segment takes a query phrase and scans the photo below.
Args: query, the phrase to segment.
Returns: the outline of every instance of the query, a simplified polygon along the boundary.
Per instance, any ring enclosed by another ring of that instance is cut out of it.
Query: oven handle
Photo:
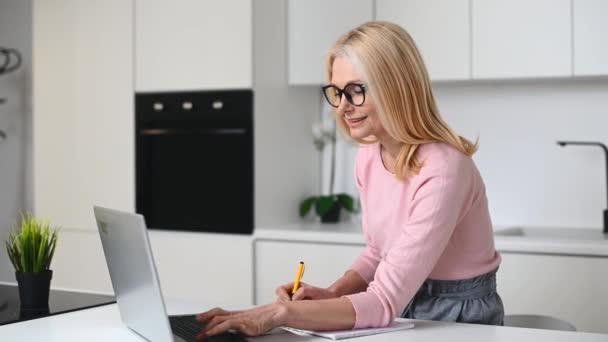
[[[206,129],[202,128],[196,129],[167,129],[164,128],[160,129],[141,129],[139,132],[140,135],[149,136],[171,135],[190,134],[200,134],[223,135],[241,135],[246,134],[247,130],[244,128],[222,128]]]

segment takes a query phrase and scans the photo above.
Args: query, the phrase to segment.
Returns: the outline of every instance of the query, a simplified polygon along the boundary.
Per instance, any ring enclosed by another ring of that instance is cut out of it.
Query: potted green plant
[[[21,223],[14,226],[6,242],[7,253],[16,273],[22,310],[48,310],[48,302],[52,272],[50,265],[56,248],[58,231],[56,227],[52,227],[48,220],[37,219],[29,213],[21,216]]]
[[[301,217],[305,217],[314,205],[316,214],[320,216],[322,223],[334,223],[339,222],[341,209],[343,208],[348,211],[353,213],[357,211],[353,197],[345,193],[334,194],[334,190],[336,139],[336,129],[334,124],[331,129],[323,132],[321,128],[317,128],[318,133],[312,133],[315,137],[314,143],[320,151],[324,148],[327,141],[331,142],[332,147],[331,154],[330,174],[329,195],[310,196],[301,201],[299,208],[299,213]],[[316,130],[313,127],[313,132]]]

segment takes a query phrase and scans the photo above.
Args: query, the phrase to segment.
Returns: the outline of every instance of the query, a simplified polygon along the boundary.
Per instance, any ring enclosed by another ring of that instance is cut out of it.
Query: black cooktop
[[[93,307],[115,303],[115,299],[113,296],[87,293],[58,290],[51,289],[49,297],[49,310],[32,312],[30,311],[21,311],[17,285],[4,285],[0,284],[0,325],[8,324],[31,319],[39,318]]]

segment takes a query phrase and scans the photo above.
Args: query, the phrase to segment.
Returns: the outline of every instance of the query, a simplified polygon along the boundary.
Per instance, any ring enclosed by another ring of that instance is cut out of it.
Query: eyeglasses
[[[334,85],[327,85],[321,88],[326,99],[330,105],[337,108],[341,104],[342,95],[344,95],[349,103],[355,106],[361,106],[365,101],[365,95],[366,85],[359,83],[348,83],[343,90]]]

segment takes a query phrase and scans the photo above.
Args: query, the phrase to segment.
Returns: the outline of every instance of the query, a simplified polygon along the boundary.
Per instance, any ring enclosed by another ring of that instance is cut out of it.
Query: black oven
[[[144,215],[148,226],[155,229],[252,234],[254,222],[253,106],[253,94],[251,90],[232,90],[228,91],[217,91],[166,93],[146,93],[136,94],[136,206],[138,212]]]

